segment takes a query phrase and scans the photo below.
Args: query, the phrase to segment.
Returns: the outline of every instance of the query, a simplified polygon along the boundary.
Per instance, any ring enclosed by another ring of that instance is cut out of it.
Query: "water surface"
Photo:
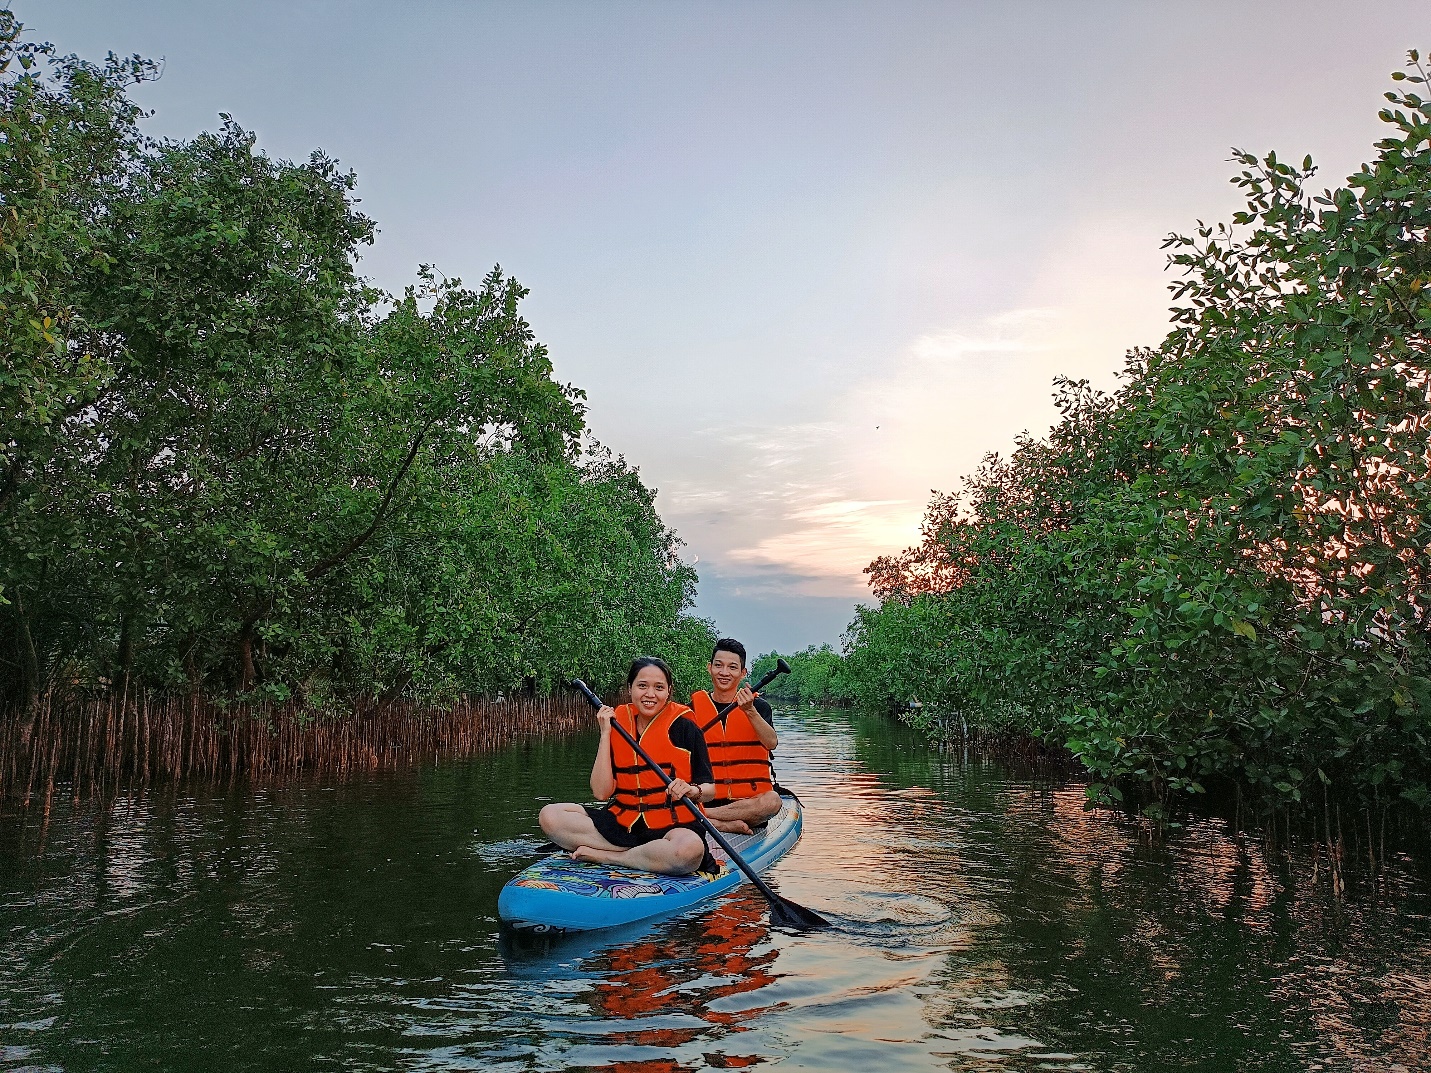
[[[779,772],[807,803],[806,838],[770,875],[782,893],[838,921],[839,931],[796,935],[769,931],[760,899],[745,888],[700,912],[620,933],[541,945],[511,941],[494,920],[498,889],[539,847],[534,815],[544,801],[583,798],[594,738],[536,742],[474,759],[332,786],[156,792],[105,807],[58,805],[48,820],[14,811],[0,815],[0,1070],[530,1069],[581,1069],[657,1073],[770,1065],[793,1070],[1344,1070],[1431,1069],[1431,877],[1417,860],[1395,857],[1375,880],[1357,876],[1339,897],[1309,854],[1269,858],[1261,843],[1209,820],[1160,840],[1133,824],[1083,812],[1081,791],[1011,774],[999,765],[929,749],[909,731],[886,720],[813,712],[782,718]]]

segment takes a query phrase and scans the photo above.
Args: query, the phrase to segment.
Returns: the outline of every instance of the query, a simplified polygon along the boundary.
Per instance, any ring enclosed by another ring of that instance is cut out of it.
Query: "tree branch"
[[[437,420],[433,417],[423,424],[414,439],[403,462],[394,476],[369,526],[340,549],[305,571],[305,577],[311,581],[327,573],[364,545],[376,532],[388,515],[396,490],[415,460],[426,434]]]
[[[19,476],[24,458],[18,451],[8,467],[3,486],[0,490],[0,510],[4,509],[18,490],[19,486]]]

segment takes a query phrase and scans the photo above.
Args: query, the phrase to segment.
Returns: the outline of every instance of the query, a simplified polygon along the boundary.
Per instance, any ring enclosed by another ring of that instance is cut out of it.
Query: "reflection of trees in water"
[[[1428,905],[1423,889],[1418,891],[1413,877],[1396,862],[1372,875],[1367,868],[1353,878],[1361,889],[1353,899],[1333,895],[1325,868],[1315,880],[1315,863],[1306,853],[1293,861],[1288,871],[1284,927],[1295,921],[1286,969],[1273,982],[1272,997],[1288,1006],[1305,1006],[1316,1040],[1297,1049],[1301,1057],[1327,1059],[1355,1070],[1414,1069],[1426,1069],[1431,1062],[1431,937],[1426,928]]]
[[[977,753],[929,749],[896,721],[847,713],[803,713],[788,726],[787,776],[812,809],[799,855],[782,877],[798,900],[802,878],[818,885],[817,904],[863,917],[875,892],[891,907],[929,897],[951,908],[955,926],[924,935],[943,948],[919,999],[921,1020],[936,1037],[957,1042],[974,1033],[981,1050],[997,1039],[1008,1063],[1031,1038],[1102,1068],[1178,1068],[1195,1055],[1209,1067],[1301,1070],[1322,1061],[1330,1069],[1424,1069],[1431,1050],[1431,884],[1415,860],[1377,851],[1376,873],[1349,843],[1340,897],[1311,844],[1282,838],[1274,846],[1219,819],[1193,819],[1162,832],[1106,812],[1085,812],[1082,787]]]
[[[1201,820],[1158,838],[1145,826],[1083,811],[1081,793],[1008,785],[997,812],[964,821],[990,830],[955,832],[950,840],[979,848],[964,864],[989,873],[961,883],[986,909],[970,949],[952,958],[928,1012],[931,1022],[952,1021],[1002,989],[1031,998],[1007,1015],[990,1015],[1060,1048],[1092,1056],[1108,1054],[1113,1032],[1144,1062],[1178,1062],[1193,1052],[1214,1060],[1290,1069],[1321,1061],[1349,1069],[1424,1068],[1431,1051],[1431,937],[1425,925],[1426,890],[1403,860],[1348,876],[1347,895],[1339,895],[1313,846],[1273,850],[1261,839],[1216,820]],[[993,845],[1005,856],[995,864],[987,855]]]
[[[589,960],[585,967],[599,978],[592,1001],[604,1015],[637,1022],[631,1030],[613,1032],[604,1038],[609,1045],[673,1048],[705,1038],[715,1042],[731,1032],[745,1031],[740,1023],[776,1007],[748,1007],[732,1013],[711,1008],[713,1002],[755,992],[777,979],[771,968],[779,953],[773,945],[762,954],[754,951],[768,936],[765,902],[751,892],[743,890],[687,928],[664,931],[605,952]],[[689,1067],[667,1058],[651,1060],[623,1060],[596,1067],[609,1073],[684,1073]],[[742,1068],[766,1061],[761,1055],[703,1054],[705,1067]],[[707,1024],[677,1027],[660,1024],[641,1026],[642,1019],[659,1021],[675,1013],[695,1017]]]

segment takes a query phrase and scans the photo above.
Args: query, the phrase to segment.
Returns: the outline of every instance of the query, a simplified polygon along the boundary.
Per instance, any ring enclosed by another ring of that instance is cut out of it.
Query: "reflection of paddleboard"
[[[717,873],[673,876],[573,860],[565,853],[554,854],[528,867],[503,886],[498,903],[499,918],[515,927],[539,932],[592,930],[616,926],[691,907],[734,887],[744,876],[714,843],[710,849],[720,868]],[[763,871],[791,849],[802,833],[802,809],[795,795],[784,793],[782,810],[762,829],[750,835],[726,835],[732,847],[757,872]]]

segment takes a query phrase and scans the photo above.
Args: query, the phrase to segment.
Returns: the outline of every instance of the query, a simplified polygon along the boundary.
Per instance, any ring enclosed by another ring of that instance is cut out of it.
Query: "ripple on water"
[[[503,866],[527,863],[546,852],[550,852],[552,847],[548,842],[531,837],[524,837],[477,843],[473,848],[473,853],[486,864],[494,866]]]
[[[911,940],[918,933],[941,928],[954,922],[957,917],[952,907],[934,898],[901,892],[860,890],[854,883],[842,890],[832,890],[820,910],[847,936],[870,941],[879,941],[896,937]]]

